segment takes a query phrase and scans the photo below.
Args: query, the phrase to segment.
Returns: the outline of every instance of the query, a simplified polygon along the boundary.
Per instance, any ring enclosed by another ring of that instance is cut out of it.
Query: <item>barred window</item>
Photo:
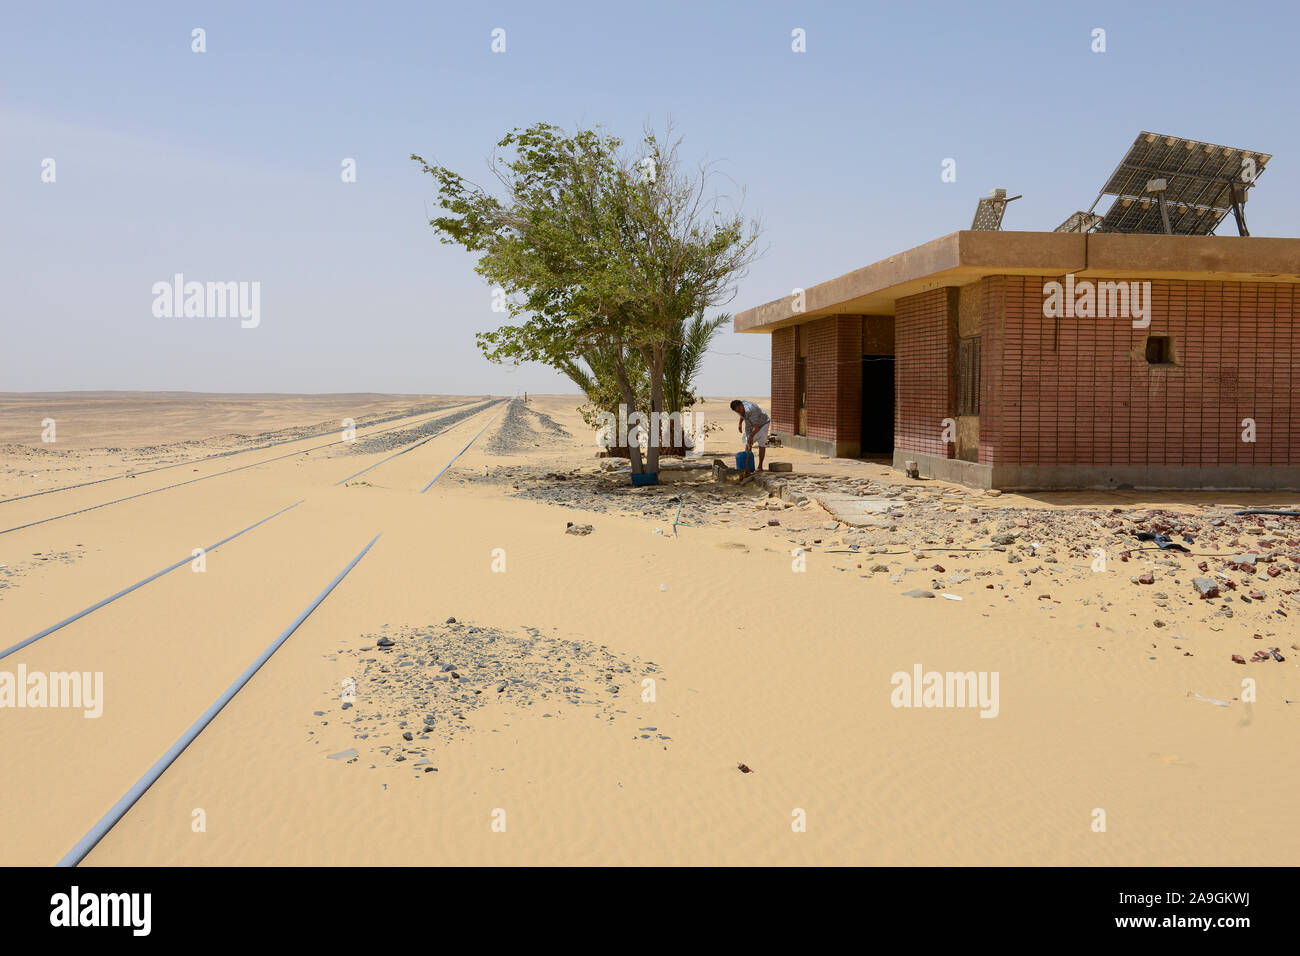
[[[979,415],[980,406],[981,339],[979,335],[960,339],[958,345],[956,388],[956,412],[957,416]]]

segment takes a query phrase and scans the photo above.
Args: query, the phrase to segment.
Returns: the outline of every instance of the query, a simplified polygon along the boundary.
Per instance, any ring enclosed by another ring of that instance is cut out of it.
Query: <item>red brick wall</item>
[[[981,351],[979,437],[978,461],[982,463],[1004,462],[1009,459],[999,457],[999,449],[1004,452],[1017,441],[1015,419],[1010,417],[1014,412],[1005,401],[1015,391],[1003,382],[1011,374],[1009,363],[1021,364],[1023,360],[1019,345],[1005,346],[1004,322],[1006,287],[1004,277],[997,276],[980,280],[982,308],[980,323]]]
[[[943,419],[954,415],[951,375],[954,359],[954,346],[949,328],[949,291],[944,287],[901,298],[896,303],[895,325],[896,387],[895,422],[895,448],[951,458],[956,445],[941,441]]]
[[[807,434],[809,438],[855,443],[859,441],[861,433],[861,392],[862,320],[860,316],[830,316],[801,325],[801,334],[808,335],[808,349],[806,361],[807,387]]]
[[[1047,320],[1043,315],[1043,282],[1065,278],[1000,276],[983,279],[983,377],[981,393],[980,461],[986,463],[1160,465],[1300,465],[1300,285],[1275,283],[1234,283],[1152,280],[1152,311],[1149,329],[1134,329],[1129,318]],[[899,302],[900,431],[913,431],[924,417],[937,415],[937,404],[924,400],[924,384],[938,381],[931,371],[903,373],[909,363],[924,362],[935,310],[926,294]],[[1173,335],[1176,368],[1149,367],[1141,350],[1148,334]],[[1241,441],[1242,419],[1256,420],[1256,442]]]
[[[863,355],[894,355],[894,316],[864,316],[862,321],[863,331],[861,351]]]
[[[796,330],[793,326],[776,330],[772,333],[771,350],[771,407],[768,411],[772,422],[771,430],[791,434],[795,433],[798,414],[796,384]]]

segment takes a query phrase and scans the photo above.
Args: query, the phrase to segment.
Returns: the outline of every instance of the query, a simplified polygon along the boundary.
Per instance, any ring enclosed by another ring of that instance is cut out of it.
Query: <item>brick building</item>
[[[922,474],[981,488],[1038,489],[1145,487],[1190,488],[1300,488],[1300,239],[1239,237],[965,231],[950,235],[735,316],[734,330],[772,335],[771,417],[785,444],[842,457],[891,455],[895,468],[916,460]]]

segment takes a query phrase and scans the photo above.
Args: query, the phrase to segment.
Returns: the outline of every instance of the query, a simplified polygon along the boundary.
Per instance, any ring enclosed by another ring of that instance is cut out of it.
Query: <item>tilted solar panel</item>
[[[1107,194],[1116,197],[1099,224],[1096,231],[1185,235],[1210,235],[1233,207],[1236,198],[1239,230],[1246,235],[1242,207],[1248,192],[1273,156],[1269,154],[1143,131],[1104,185],[1093,207]]]

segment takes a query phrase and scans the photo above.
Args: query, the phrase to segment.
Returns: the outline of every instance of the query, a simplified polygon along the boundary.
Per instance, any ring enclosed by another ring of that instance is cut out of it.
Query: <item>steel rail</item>
[[[311,434],[246,448],[216,453],[198,458],[78,483],[0,499],[0,504],[22,500],[45,495],[153,473],[164,470],[238,455],[308,440],[322,436],[338,429],[330,429]],[[445,408],[380,419],[356,426],[361,428],[428,415],[435,415],[473,404],[473,402],[465,402]],[[401,426],[401,424],[372,433],[379,434]]]
[[[178,482],[158,488],[45,518],[1,530],[0,535],[22,530],[60,519],[86,513],[90,511],[218,477],[229,475],[251,468],[271,463],[343,443],[347,440],[340,439],[336,441],[303,449],[207,475]],[[376,435],[404,426],[398,425],[371,434]],[[437,416],[430,421],[438,421]]]
[[[0,652],[0,659],[2,659],[134,591],[193,560],[195,555],[191,555],[169,566],[59,622],[16,644]],[[301,504],[305,498],[272,514],[204,549],[205,554],[212,551]]]
[[[464,421],[462,418],[462,422],[456,422],[447,429],[424,438],[390,455],[378,462],[372,464],[349,476],[334,483],[337,487],[395,458],[414,450],[414,449],[456,427]],[[507,401],[503,399],[497,401]]]
[[[76,867],[114,827],[224,708],[360,561],[379,539],[378,533],[230,686],[109,810],[56,864],[61,867]]]
[[[426,492],[451,466],[459,457],[465,453],[469,448],[500,415],[502,411],[499,411],[453,458],[421,489],[420,494]],[[509,402],[514,400],[502,400],[507,402],[507,409],[509,406]]]

